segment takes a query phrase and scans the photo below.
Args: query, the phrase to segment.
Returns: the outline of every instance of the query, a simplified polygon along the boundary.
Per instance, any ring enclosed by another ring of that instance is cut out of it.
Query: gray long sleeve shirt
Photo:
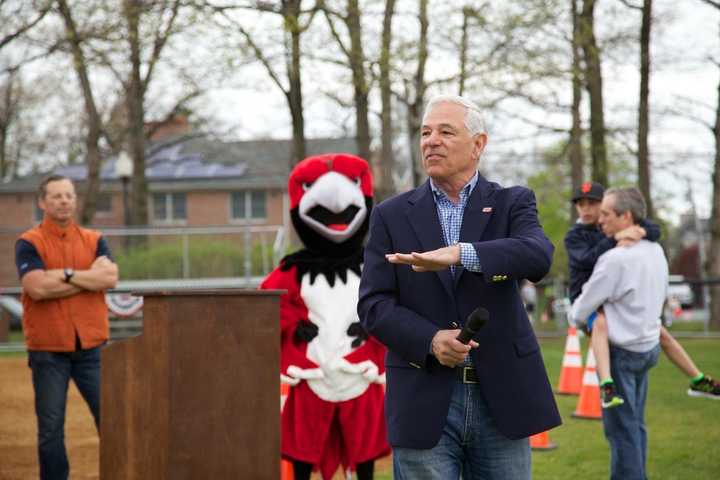
[[[600,256],[589,280],[584,284],[581,294],[572,305],[571,318],[577,322],[583,322],[594,311],[603,306],[607,320],[609,341],[611,345],[637,352],[648,351],[658,344],[661,321],[660,318],[668,283],[668,265],[662,249],[657,243],[642,240],[631,247],[616,247]]]

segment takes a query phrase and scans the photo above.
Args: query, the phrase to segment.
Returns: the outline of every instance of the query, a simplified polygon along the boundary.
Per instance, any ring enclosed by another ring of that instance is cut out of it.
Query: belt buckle
[[[474,371],[474,367],[465,366],[464,368],[463,366],[463,383],[468,384],[478,384],[479,382],[475,380],[472,380],[468,379],[468,372]]]

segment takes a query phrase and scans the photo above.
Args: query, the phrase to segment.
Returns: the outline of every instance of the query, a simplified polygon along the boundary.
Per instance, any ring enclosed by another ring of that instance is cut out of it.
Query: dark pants
[[[29,365],[32,370],[32,377],[35,394],[35,407],[38,425],[38,449],[41,479],[67,479],[69,475],[69,466],[64,441],[64,429],[68,383],[72,378],[89,407],[94,418],[96,425],[99,429],[100,387],[100,347],[72,352],[29,351]]]

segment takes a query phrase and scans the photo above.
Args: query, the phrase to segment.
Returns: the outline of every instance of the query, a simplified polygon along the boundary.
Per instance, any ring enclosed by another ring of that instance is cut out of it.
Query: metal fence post
[[[250,227],[246,225],[244,232],[244,260],[245,278],[249,286],[250,283],[250,279],[252,275],[252,251],[251,232]]]
[[[182,235],[182,241],[183,255],[182,262],[183,278],[190,278],[190,269],[189,246],[189,236],[187,232]]]

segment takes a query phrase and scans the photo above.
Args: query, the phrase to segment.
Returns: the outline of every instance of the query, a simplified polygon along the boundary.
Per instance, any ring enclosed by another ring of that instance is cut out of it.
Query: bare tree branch
[[[715,0],[699,0],[715,8],[720,9],[720,2]]]
[[[250,34],[242,27],[238,25],[238,29],[244,37],[246,41],[253,51],[256,57],[266,69],[273,82],[280,88],[284,95],[288,96],[289,90],[284,85],[267,58],[257,44],[253,40]]]
[[[180,0],[175,0],[172,7],[171,14],[164,29],[160,29],[155,38],[152,53],[148,62],[148,67],[146,75],[142,82],[142,88],[143,94],[146,90],[155,66],[162,50],[166,43],[171,33],[180,6]]]
[[[11,42],[16,38],[20,36],[35,26],[39,22],[43,19],[50,9],[53,2],[47,2],[46,6],[41,9],[38,13],[37,17],[29,23],[21,27],[16,31],[12,33],[7,35],[0,40],[0,50],[5,46]]]
[[[619,0],[620,2],[621,3],[627,7],[633,9],[640,11],[642,10],[642,7],[640,6],[635,5],[631,3],[627,0]]]
[[[332,11],[326,8],[323,8],[323,12],[326,18],[331,31],[333,37],[336,41],[338,45],[343,52],[347,58],[351,58],[351,54],[347,46],[343,43],[342,39],[339,34],[332,19],[331,20],[331,15],[342,17],[337,13]]]
[[[64,39],[62,39],[51,45],[50,45],[46,51],[24,58],[17,63],[6,67],[1,70],[0,71],[1,74],[10,74],[18,70],[24,66],[33,62],[40,59],[48,57],[57,51],[62,50],[62,46],[66,43]]]

